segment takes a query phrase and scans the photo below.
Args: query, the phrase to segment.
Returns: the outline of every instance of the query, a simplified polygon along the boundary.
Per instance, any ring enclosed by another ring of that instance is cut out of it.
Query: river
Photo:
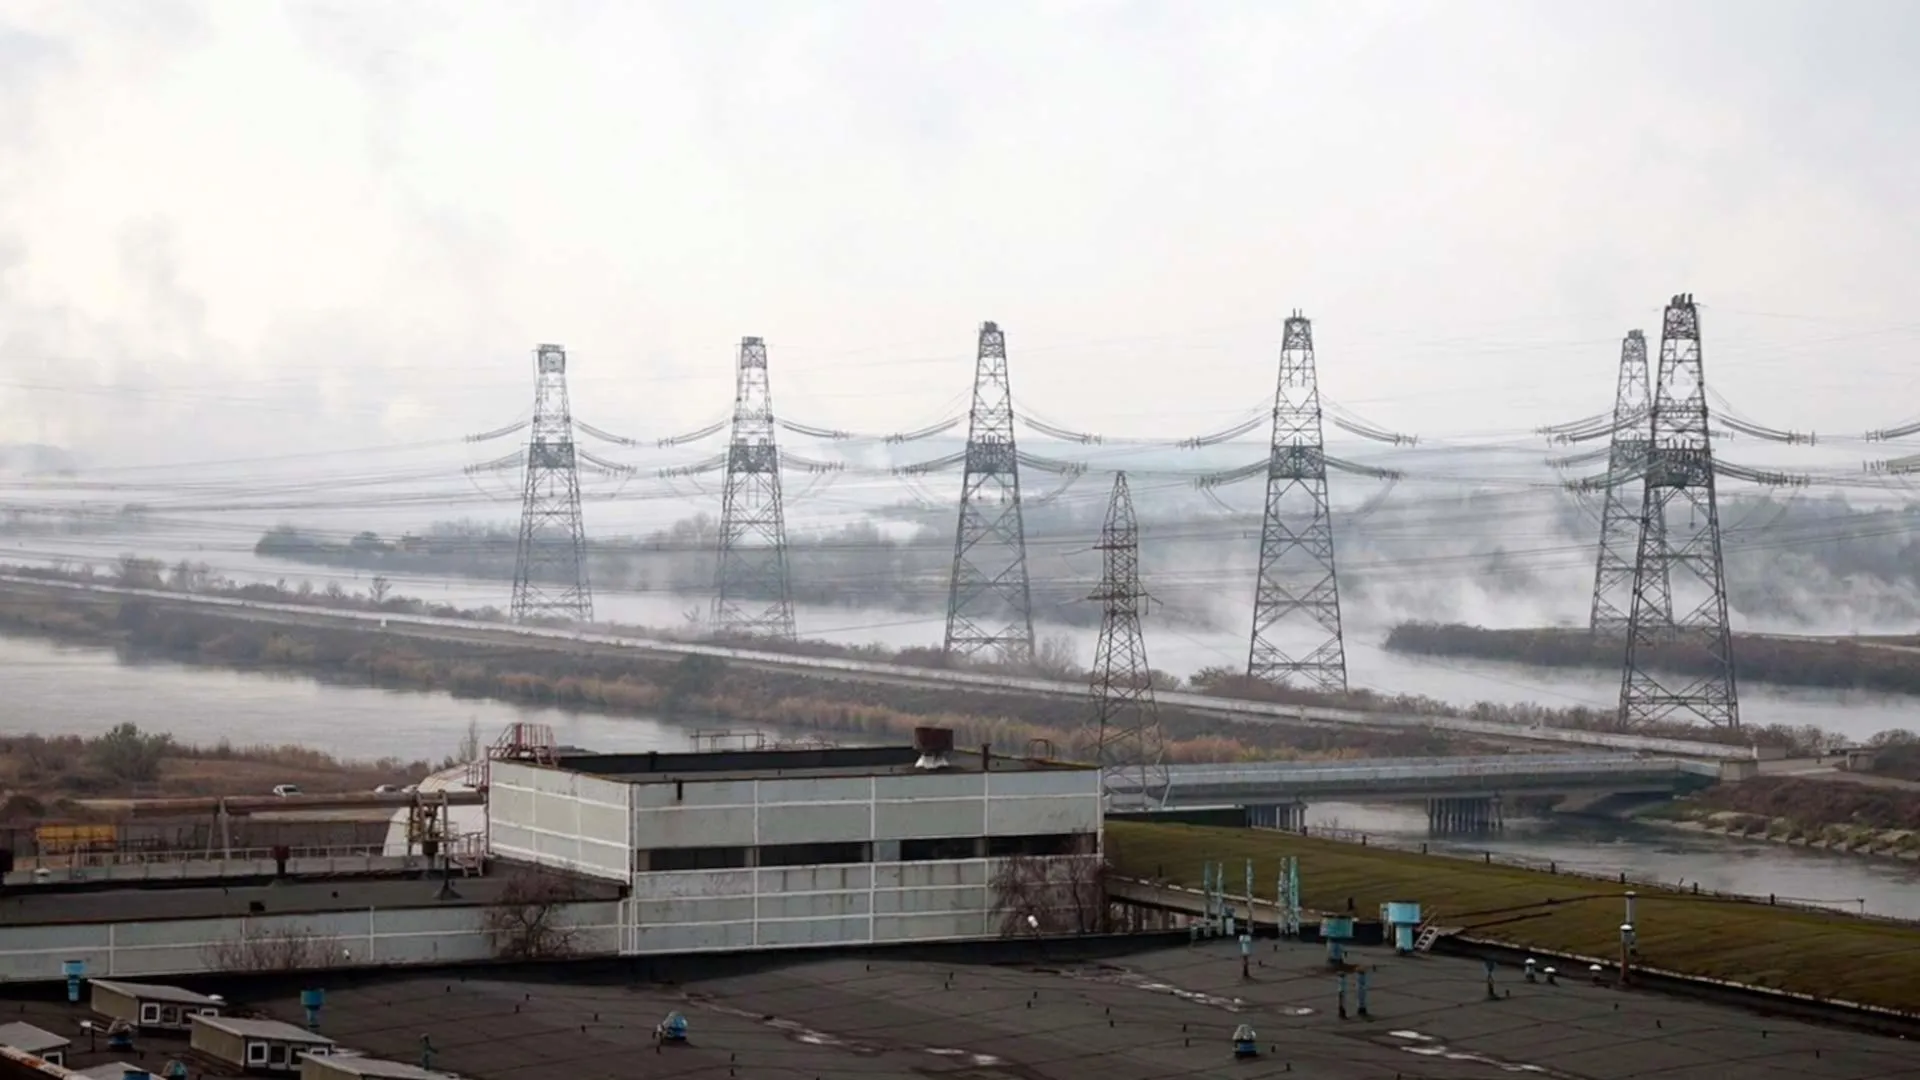
[[[1534,703],[1549,707],[1587,706],[1611,710],[1619,700],[1618,674],[1583,670],[1546,671],[1511,665],[1390,653],[1380,646],[1389,627],[1354,618],[1345,629],[1350,685],[1389,694],[1415,694],[1451,702]],[[364,591],[373,574],[259,558],[251,549],[258,532],[239,530],[202,539],[163,533],[123,537],[38,537],[13,539],[0,546],[0,561],[23,564],[88,563],[107,571],[120,554],[131,551],[172,564],[183,559],[203,563],[239,582],[311,582],[319,589],[335,581],[351,591]],[[1751,724],[1815,725],[1860,741],[1881,730],[1911,726],[1911,698],[1855,691],[1810,690],[1748,684],[1740,689],[1742,721]],[[943,612],[796,606],[796,621],[803,636],[848,644],[881,643],[891,647],[939,645],[944,629]],[[1246,633],[1203,630],[1149,618],[1144,627],[1152,666],[1184,677],[1206,666],[1245,667]],[[594,602],[598,619],[645,627],[684,627],[691,613],[706,611],[707,598],[654,591],[597,589]],[[508,605],[509,583],[423,575],[389,575],[394,593],[467,608]],[[1037,616],[1036,633],[1071,638],[1083,663],[1094,654],[1095,629],[1052,624]]]
[[[296,743],[345,757],[437,760],[455,752],[471,723],[487,741],[515,720],[549,724],[560,743],[601,751],[683,750],[690,748],[691,728],[657,719],[617,717],[454,697],[442,693],[395,691],[319,682],[310,678],[228,670],[162,661],[126,662],[110,649],[62,646],[31,638],[0,636],[0,667],[7,675],[6,693],[0,696],[0,732],[93,735],[126,721],[194,743]],[[1309,825],[1363,831],[1381,841],[1408,846],[1428,841],[1438,849],[1471,854],[1490,849],[1498,856],[1647,881],[1698,885],[1707,890],[1825,902],[1838,908],[1920,920],[1920,866],[1681,832],[1645,825],[1580,819],[1512,820],[1496,839],[1427,840],[1424,810],[1412,807],[1323,804],[1309,808]]]

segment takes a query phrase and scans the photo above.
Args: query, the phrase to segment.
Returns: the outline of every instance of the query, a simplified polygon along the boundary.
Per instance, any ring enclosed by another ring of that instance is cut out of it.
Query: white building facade
[[[930,759],[904,747],[562,757],[551,765],[496,760],[491,766],[488,807],[490,848],[496,857],[631,883],[631,897],[622,903],[621,952],[635,954],[929,941],[1000,936],[1003,918],[991,882],[1007,859],[1019,857],[1084,864],[1097,857],[1102,814],[1099,770],[949,751]]]

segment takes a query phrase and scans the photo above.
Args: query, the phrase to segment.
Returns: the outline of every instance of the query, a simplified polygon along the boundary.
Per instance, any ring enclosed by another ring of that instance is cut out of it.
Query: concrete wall
[[[899,862],[899,840],[1097,833],[1102,823],[1098,773],[1092,771],[951,773],[853,778],[694,782],[635,786],[633,839],[638,848],[743,847],[814,843],[872,842],[873,862],[839,865],[644,872],[633,874],[626,951],[640,953],[859,944],[991,936],[999,933],[989,885],[1001,860],[979,859]]]
[[[1018,772],[951,773],[847,778],[727,780],[632,785],[632,845],[639,849],[724,847],[962,837],[1040,835],[1098,831],[1101,821],[1098,773],[1090,770]],[[504,852],[496,825],[495,850]]]
[[[614,880],[626,880],[632,872],[631,785],[577,773],[498,760],[490,765],[488,808],[490,848],[497,855]]]
[[[999,930],[990,883],[1002,860],[965,860],[786,868],[642,873],[634,876],[634,898],[626,902],[629,925],[625,950],[630,953],[684,952],[924,941],[997,936]]]
[[[482,906],[352,911],[299,915],[0,927],[0,980],[61,979],[63,960],[85,960],[89,977],[130,978],[232,970],[220,961],[250,949],[243,943],[292,936],[313,939],[313,950],[335,956],[337,964],[425,964],[489,959],[493,946],[481,928]],[[621,903],[611,901],[571,905],[566,917],[579,931],[576,944],[583,954],[613,954],[621,946]]]
[[[109,855],[81,855],[72,857],[76,865],[49,868],[52,881],[126,882],[208,880],[273,877],[279,865],[271,857],[201,858],[144,861],[104,862],[129,856]],[[294,876],[418,872],[434,865],[422,856],[401,856],[366,854],[344,854],[340,855],[289,858],[287,872]],[[16,870],[3,878],[6,885],[27,885],[36,881],[33,870]],[[95,865],[86,865],[87,860],[102,860]]]

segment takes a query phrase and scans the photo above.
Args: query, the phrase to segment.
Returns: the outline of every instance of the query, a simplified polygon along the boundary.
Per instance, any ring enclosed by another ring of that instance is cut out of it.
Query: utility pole
[[[1169,780],[1163,757],[1164,743],[1140,621],[1148,600],[1139,575],[1138,527],[1124,471],[1116,475],[1105,522],[1096,549],[1102,554],[1103,572],[1100,585],[1089,598],[1102,604],[1103,619],[1091,671],[1092,720],[1103,787],[1111,800],[1115,785],[1132,790],[1145,807],[1163,803]]]
[[[1035,650],[1013,411],[1004,334],[995,322],[985,322],[979,331],[976,375],[972,398],[944,644],[946,653],[972,656],[991,651],[1000,662],[1019,664],[1030,662]]]
[[[1275,403],[1248,670],[1252,678],[1329,693],[1345,692],[1347,680],[1329,504],[1322,421],[1310,320],[1295,311],[1285,324]]]
[[[716,582],[711,621],[715,632],[721,636],[795,639],[795,625],[789,580],[779,456],[775,440],[775,421],[771,401],[766,347],[762,338],[743,337],[737,359],[737,389],[725,475]]]
[[[566,380],[567,353],[560,345],[544,344],[536,348],[536,394],[524,469],[523,499],[510,614],[515,622],[558,618],[591,622],[593,613],[587,566],[574,433]]]
[[[1729,730],[1739,728],[1735,666],[1731,641],[1698,311],[1691,294],[1674,296],[1664,313],[1661,352],[1652,404],[1652,423],[1619,715],[1623,727],[1687,718]],[[1701,676],[1676,675],[1651,668],[1651,651],[1664,648],[1707,658],[1710,670]],[[1671,603],[1671,620],[1659,617],[1662,602]]]
[[[1596,637],[1625,640],[1630,624],[1651,424],[1652,392],[1647,343],[1641,330],[1629,331],[1622,343],[1589,631]],[[1670,585],[1662,562],[1658,578],[1648,583],[1649,619],[1662,623],[1672,622]],[[1663,529],[1665,520],[1654,519],[1651,527]]]

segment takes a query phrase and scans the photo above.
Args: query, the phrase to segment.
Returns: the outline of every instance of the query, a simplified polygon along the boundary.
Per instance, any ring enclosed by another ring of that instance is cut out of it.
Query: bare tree
[[[470,763],[481,760],[484,754],[484,749],[478,725],[477,718],[470,718],[468,726],[459,743],[456,752],[456,763],[461,764]]]
[[[1031,667],[1042,677],[1061,679],[1076,677],[1085,673],[1078,663],[1077,647],[1073,639],[1067,635],[1055,634],[1042,637],[1037,643]]]
[[[519,960],[560,958],[572,955],[576,948],[578,929],[568,921],[567,906],[578,899],[578,892],[570,881],[556,874],[537,870],[524,870],[516,873],[508,880],[499,898],[483,912],[482,925],[497,956],[503,959]]]
[[[1001,915],[1002,936],[1091,934],[1108,932],[1114,924],[1113,909],[1107,890],[1110,866],[1099,854],[1051,856],[1016,855],[1003,860],[991,883],[994,906]]]
[[[337,966],[346,963],[349,957],[339,938],[301,930],[263,930],[247,932],[207,945],[203,950],[203,959],[209,968],[218,971],[237,972],[296,971]]]
[[[392,585],[391,581],[384,576],[376,575],[369,583],[368,594],[370,601],[377,605],[385,602],[391,593]]]

